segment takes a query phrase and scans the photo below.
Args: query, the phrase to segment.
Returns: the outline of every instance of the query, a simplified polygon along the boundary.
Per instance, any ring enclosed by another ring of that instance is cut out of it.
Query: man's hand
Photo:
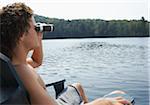
[[[27,58],[27,63],[29,64],[34,68],[38,67],[42,64],[43,58],[43,52],[42,43],[43,33],[42,32],[38,32],[37,34],[39,43],[39,47],[33,50],[33,54],[32,54],[31,58]]]
[[[107,100],[111,102],[111,104],[109,105],[132,105],[129,101],[121,97],[117,97],[113,98],[108,98],[104,99]]]

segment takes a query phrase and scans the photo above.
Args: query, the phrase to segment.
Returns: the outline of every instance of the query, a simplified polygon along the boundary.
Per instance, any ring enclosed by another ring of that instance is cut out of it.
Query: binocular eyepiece
[[[39,32],[44,32],[48,31],[49,32],[53,32],[54,30],[54,25],[52,24],[38,23],[36,23],[35,28],[36,31]]]

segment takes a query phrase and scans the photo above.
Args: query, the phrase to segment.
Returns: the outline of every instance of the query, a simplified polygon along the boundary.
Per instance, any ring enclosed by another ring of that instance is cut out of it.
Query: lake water
[[[150,55],[148,49],[150,49],[150,43],[148,42],[149,38],[97,38],[95,39],[71,39],[49,40],[43,40],[44,58],[43,65],[39,68],[38,72],[42,77],[46,83],[49,83],[57,80],[66,79],[66,84],[70,84],[75,82],[79,82],[82,84],[89,99],[91,101],[96,98],[102,97],[104,95],[114,90],[122,90],[126,92],[130,95],[134,97],[137,105],[149,105],[149,88],[150,90],[149,83],[149,69],[150,59],[149,61]]]

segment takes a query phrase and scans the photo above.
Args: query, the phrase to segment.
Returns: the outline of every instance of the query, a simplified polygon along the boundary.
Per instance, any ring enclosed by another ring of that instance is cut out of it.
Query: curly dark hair
[[[30,29],[30,25],[29,23],[30,19],[33,15],[33,10],[29,7],[27,6],[23,3],[15,3],[8,5],[4,7],[0,10],[0,42],[1,40],[0,47],[0,52],[1,52],[7,56],[11,59],[12,59],[13,51],[19,41],[19,38],[24,34],[22,33],[28,32],[29,27]]]

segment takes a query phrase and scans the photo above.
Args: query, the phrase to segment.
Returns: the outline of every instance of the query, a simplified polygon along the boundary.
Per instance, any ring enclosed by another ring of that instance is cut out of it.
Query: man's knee
[[[79,91],[83,89],[82,85],[80,84],[82,83],[73,83],[72,85],[78,89]]]
[[[81,83],[73,83],[72,85],[79,89],[82,88]]]

